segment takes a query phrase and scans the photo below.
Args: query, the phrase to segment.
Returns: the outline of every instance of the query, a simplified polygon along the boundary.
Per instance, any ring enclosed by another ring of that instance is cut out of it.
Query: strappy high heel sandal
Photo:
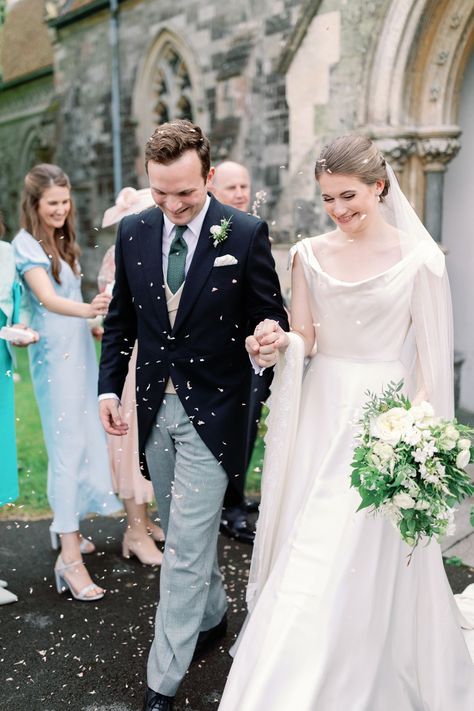
[[[68,590],[77,601],[91,602],[96,601],[104,597],[105,591],[89,596],[88,593],[98,587],[95,583],[91,583],[83,588],[77,593],[65,577],[65,572],[70,569],[84,564],[82,560],[76,561],[66,565],[59,554],[54,570],[57,593],[61,594]]]
[[[96,549],[95,545],[92,540],[84,537],[80,533],[80,550],[81,554],[90,554],[94,553]],[[53,551],[60,550],[60,539],[59,534],[51,530],[50,529],[50,533],[51,547]]]

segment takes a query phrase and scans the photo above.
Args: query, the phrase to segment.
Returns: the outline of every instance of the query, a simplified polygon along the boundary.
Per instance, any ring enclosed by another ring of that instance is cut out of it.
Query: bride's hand
[[[263,347],[271,346],[275,349],[280,350],[286,349],[289,343],[289,339],[288,335],[281,327],[277,321],[266,319],[256,327],[254,335],[260,347],[261,352]]]
[[[287,347],[289,341],[288,336],[275,320],[266,319],[257,326],[253,336],[248,336],[245,343],[247,351],[259,367],[271,367],[276,364],[278,356],[278,351]]]

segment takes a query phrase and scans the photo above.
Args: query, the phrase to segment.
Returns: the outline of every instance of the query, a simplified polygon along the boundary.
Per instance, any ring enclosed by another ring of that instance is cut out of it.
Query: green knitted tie
[[[175,227],[175,235],[171,244],[168,258],[167,277],[168,286],[173,294],[177,292],[185,280],[185,269],[188,247],[186,242],[183,237],[183,233],[187,230],[187,225]]]

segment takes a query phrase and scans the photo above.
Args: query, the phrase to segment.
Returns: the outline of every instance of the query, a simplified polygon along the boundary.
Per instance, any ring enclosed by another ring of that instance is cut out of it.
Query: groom
[[[144,475],[152,479],[166,541],[160,580],[160,599],[156,614],[155,635],[148,659],[148,688],[143,711],[171,711],[175,694],[192,660],[225,633],[227,601],[217,560],[217,538],[225,489],[239,479],[244,465],[251,369],[244,341],[262,319],[275,319],[285,330],[289,329],[271,254],[267,223],[220,203],[206,192],[212,176],[209,141],[197,125],[181,120],[159,126],[146,144],[145,159],[152,195],[158,207],[121,220],[116,243],[116,282],[103,336],[99,383],[101,421],[109,434],[124,435],[128,426],[120,420],[118,406],[134,341],[138,339],[136,382],[140,458]]]

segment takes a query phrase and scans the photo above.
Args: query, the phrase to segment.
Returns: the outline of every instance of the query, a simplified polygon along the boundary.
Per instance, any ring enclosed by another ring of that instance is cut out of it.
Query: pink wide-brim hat
[[[124,217],[131,214],[138,213],[156,204],[152,197],[150,188],[137,190],[131,187],[126,187],[121,190],[116,199],[116,203],[105,211],[102,222],[102,228],[108,227],[117,223]]]

